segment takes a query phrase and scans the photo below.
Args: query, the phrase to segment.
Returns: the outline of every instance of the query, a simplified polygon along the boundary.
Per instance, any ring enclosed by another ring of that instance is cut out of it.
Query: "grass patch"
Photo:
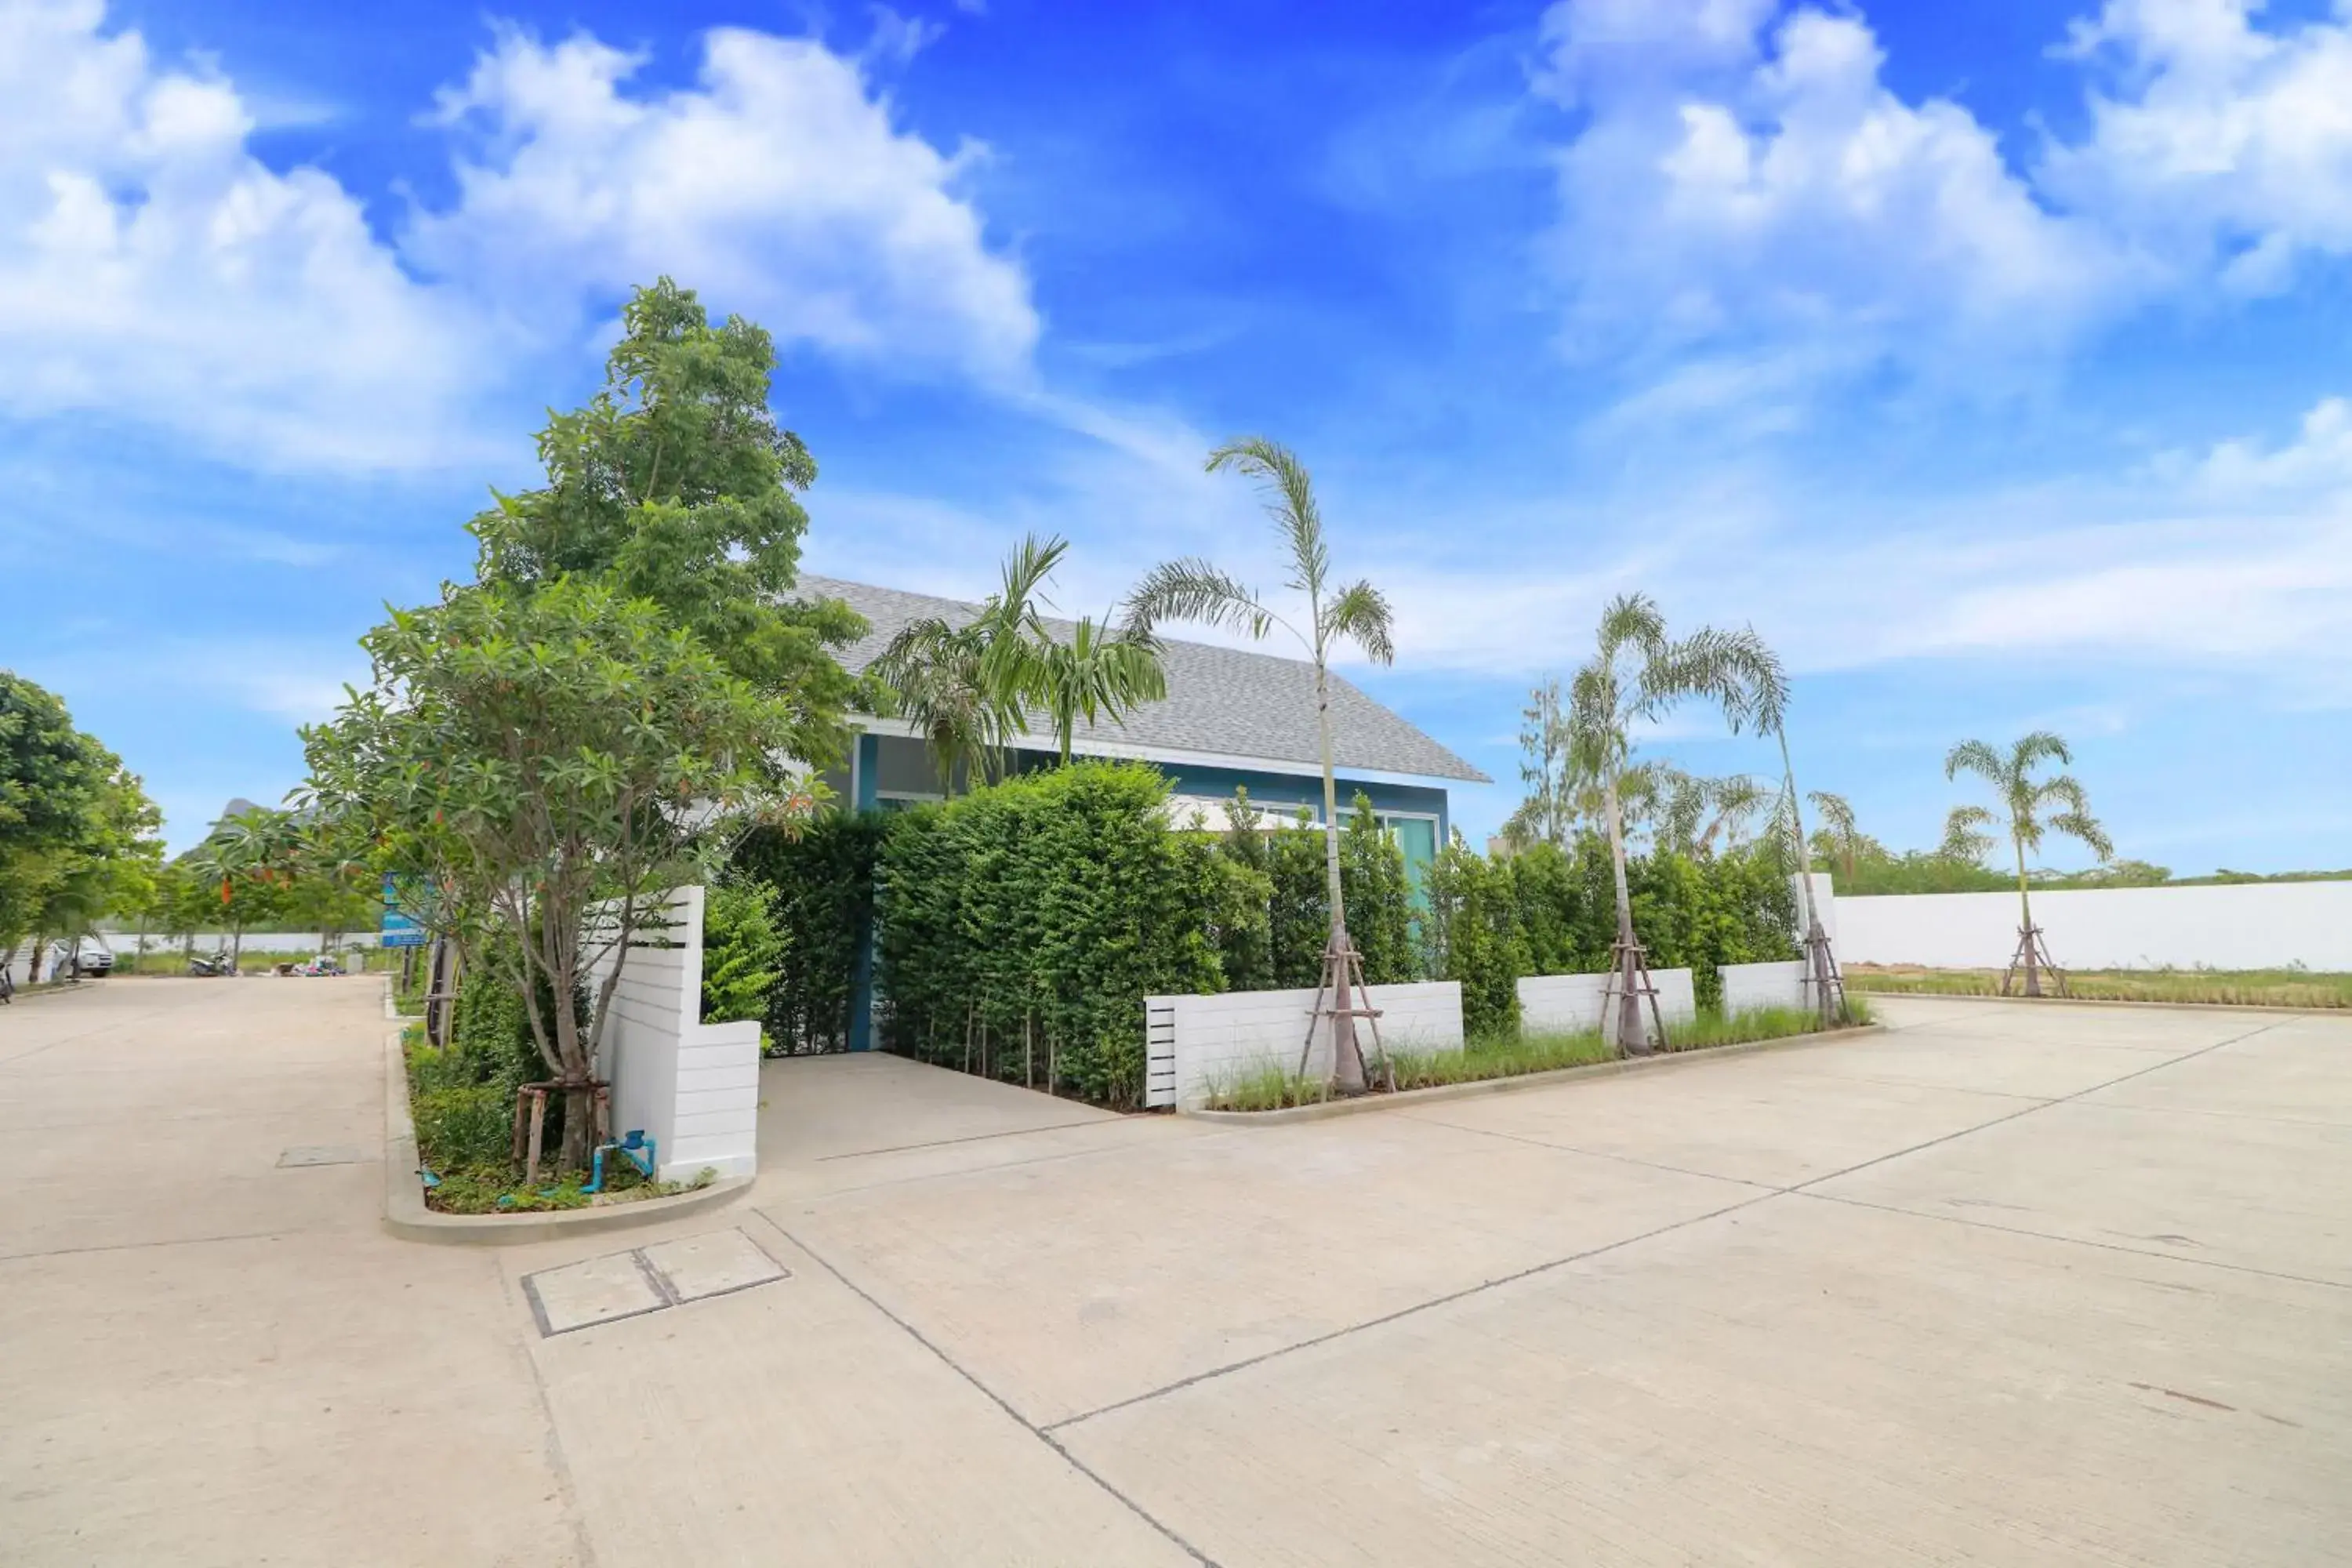
[[[2352,973],[2287,968],[2252,970],[2148,969],[2065,970],[2068,994],[2080,999],[2322,1008],[2352,1008]],[[1894,994],[1999,995],[2002,971],[1996,969],[1932,969],[1916,966],[1848,964],[1844,972],[1850,991]]]
[[[1473,1039],[1460,1052],[1394,1049],[1388,1053],[1399,1091],[1528,1075],[1618,1059],[1617,1054],[1597,1030],[1520,1035]],[[1693,1021],[1669,1026],[1666,1050],[1680,1051],[1785,1037],[1818,1031],[1818,1017],[1809,1010],[1769,1008],[1732,1015],[1703,1014]],[[1269,1063],[1216,1087],[1207,1103],[1208,1110],[1264,1111],[1320,1102],[1330,1098],[1326,1079],[1301,1076]],[[1856,1025],[1871,1022],[1866,1004],[1853,1000],[1849,1020]],[[1375,1059],[1371,1076],[1384,1093],[1387,1076]]]

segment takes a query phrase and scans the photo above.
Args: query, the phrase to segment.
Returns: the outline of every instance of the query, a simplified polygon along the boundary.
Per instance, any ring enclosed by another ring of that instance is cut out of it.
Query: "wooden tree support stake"
[[[2000,994],[2010,995],[2012,982],[2022,973],[2024,995],[2034,998],[2043,995],[2040,976],[2045,970],[2052,979],[2056,997],[2064,998],[2070,995],[2063,973],[2050,957],[2042,930],[2037,924],[2021,926],[2018,944],[2002,978]]]
[[[1667,1037],[1654,981],[1647,965],[1645,950],[1638,941],[1619,940],[1612,943],[1610,977],[1604,987],[1601,1014],[1603,1037],[1622,1056],[1647,1056],[1665,1047]],[[1636,1026],[1634,1039],[1629,1042],[1624,1037],[1623,1005],[1627,997],[1646,998],[1655,1032],[1654,1046],[1648,1032]]]
[[[1337,1082],[1341,1039],[1354,1055],[1359,1075],[1369,1088],[1372,1074],[1352,1021],[1360,1018],[1370,1022],[1375,1052],[1391,1091],[1395,1089],[1394,1065],[1385,1051],[1378,1022],[1382,1011],[1371,1006],[1363,978],[1360,955],[1350,940],[1341,933],[1327,944],[1322,975],[1312,1008],[1296,1076],[1304,1079],[1317,1029],[1328,1019],[1333,1046],[1331,1080]],[[1338,1005],[1336,999],[1342,994],[1362,1005]]]

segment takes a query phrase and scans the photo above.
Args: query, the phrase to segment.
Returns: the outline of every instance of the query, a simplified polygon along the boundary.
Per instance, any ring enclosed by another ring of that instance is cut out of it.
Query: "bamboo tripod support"
[[[1358,1071],[1368,1089],[1372,1076],[1352,1022],[1357,1019],[1366,1019],[1370,1025],[1375,1053],[1391,1092],[1396,1088],[1393,1064],[1386,1054],[1380,1031],[1381,1010],[1370,1006],[1359,952],[1343,933],[1327,943],[1322,973],[1302,1047],[1297,1075],[1304,1079],[1317,1030],[1328,1018],[1333,1047],[1331,1077],[1335,1081],[1339,1075],[1340,1042],[1344,1038],[1347,1049],[1353,1053]],[[1339,1005],[1339,997],[1348,998],[1348,1005]]]
[[[2020,927],[2018,945],[2002,977],[2000,994],[2010,995],[2011,982],[2022,972],[2024,982],[2023,995],[2039,996],[2043,994],[2040,976],[2045,970],[2053,981],[2056,996],[2063,998],[2069,996],[2064,973],[2051,959],[2042,928],[2032,923]]]
[[[1621,939],[1612,943],[1610,977],[1604,988],[1602,1005],[1602,1032],[1622,1056],[1646,1056],[1665,1046],[1666,1035],[1654,985],[1647,965],[1645,951],[1639,942]],[[1654,1046],[1648,1033],[1637,1029],[1633,1042],[1623,1039],[1622,1004],[1627,996],[1646,997],[1655,1035]]]

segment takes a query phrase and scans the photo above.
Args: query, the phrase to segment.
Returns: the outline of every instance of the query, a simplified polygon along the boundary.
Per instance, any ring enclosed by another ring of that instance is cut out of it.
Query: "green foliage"
[[[1717,1007],[1721,995],[1719,965],[1785,961],[1797,957],[1795,900],[1782,868],[1767,849],[1751,849],[1699,858],[1664,852],[1634,859],[1628,867],[1635,925],[1653,968],[1691,968],[1697,1002],[1703,1010]]]
[[[727,671],[693,636],[667,625],[652,602],[623,599],[603,585],[564,579],[526,595],[503,587],[449,588],[440,605],[402,613],[364,637],[374,676],[329,723],[304,731],[315,801],[347,842],[443,892],[443,912],[470,910],[477,934],[493,920],[525,941],[480,946],[528,1002],[537,1041],[570,1084],[587,1080],[602,1025],[602,997],[587,1032],[561,1006],[549,1016],[533,1001],[541,982],[558,997],[574,994],[603,947],[625,942],[669,889],[699,879],[706,860],[742,815],[777,811],[782,801],[766,747],[787,726],[781,703]]]
[[[75,729],[62,702],[44,689],[8,671],[0,670],[0,952],[27,935],[79,935],[117,907],[152,897],[152,878],[161,862],[160,816],[135,777],[97,740]]]
[[[790,1054],[845,1048],[848,1042],[856,973],[872,930],[876,879],[887,819],[879,814],[824,811],[794,834],[763,826],[750,833],[738,848],[733,863],[736,876],[768,889],[783,942],[780,972],[765,1019],[772,1048]]]
[[[1419,978],[1412,894],[1401,847],[1375,816],[1369,796],[1359,791],[1341,839],[1342,900],[1351,938],[1361,957],[1366,984],[1402,984]]]
[[[2352,1008],[2352,974],[2286,968],[2265,970],[2157,969],[2146,970],[2066,970],[2067,992],[2077,999],[2309,1008]],[[1848,965],[1847,981],[1850,991],[1894,994],[1990,995],[2000,994],[2001,970],[1935,970],[1906,966]]]
[[[1226,826],[1217,846],[1216,863],[1222,869],[1222,904],[1217,921],[1221,968],[1225,989],[1235,991],[1274,989],[1276,985],[1274,913],[1276,888],[1273,873],[1273,854],[1268,836],[1261,829],[1245,789],[1238,789],[1225,806]]]
[[[1052,1084],[1116,1106],[1136,1104],[1142,1091],[1142,996],[1222,989],[1215,914],[1226,896],[1204,845],[1170,830],[1163,816],[1169,785],[1158,773],[1141,765],[1084,762],[1052,772],[1023,775],[893,818],[882,848],[877,984],[890,1005],[889,1037],[896,1049],[1014,1080]]]
[[[510,1158],[514,1093],[509,1087],[495,1084],[453,1085],[413,1094],[411,1107],[421,1159],[428,1168],[440,1172],[477,1166],[507,1164]]]
[[[777,698],[772,741],[814,765],[836,760],[847,737],[841,717],[856,687],[832,655],[864,633],[863,621],[839,602],[802,603],[790,597],[808,519],[795,496],[816,479],[816,464],[798,437],[778,426],[768,403],[775,354],[769,333],[737,316],[714,329],[695,295],[665,279],[636,292],[623,311],[623,336],[608,356],[605,387],[581,410],[552,416],[537,441],[547,485],[507,497],[468,524],[479,543],[478,581],[530,592],[567,575],[603,580],[620,598],[652,600],[668,625],[691,632],[731,670]]]
[[[1325,837],[1321,830],[1307,826],[1307,813],[1301,808],[1297,825],[1277,828],[1267,836],[1267,869],[1270,877],[1269,940],[1273,968],[1273,988],[1314,987],[1319,984],[1323,955],[1330,938]]]
[[[1516,981],[1530,971],[1530,958],[1521,925],[1515,887],[1508,866],[1472,850],[1458,835],[1435,858],[1425,882],[1429,903],[1422,923],[1426,971],[1437,978],[1461,984],[1465,1035],[1472,1038],[1515,1034],[1519,1017]]]
[[[782,962],[790,941],[777,916],[775,891],[757,882],[730,880],[713,884],[706,892],[700,1016],[706,1023],[753,1019],[765,1021],[782,977]]]

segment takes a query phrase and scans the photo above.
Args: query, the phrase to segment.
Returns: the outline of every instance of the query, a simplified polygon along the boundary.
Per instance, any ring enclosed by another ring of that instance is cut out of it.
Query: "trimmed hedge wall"
[[[782,972],[764,1013],[770,1050],[781,1055],[845,1049],[848,1044],[856,973],[873,920],[875,885],[887,819],[875,813],[827,812],[792,835],[768,828],[755,830],[737,851],[734,865],[740,875],[772,890],[772,917],[785,942],[776,965]]]

